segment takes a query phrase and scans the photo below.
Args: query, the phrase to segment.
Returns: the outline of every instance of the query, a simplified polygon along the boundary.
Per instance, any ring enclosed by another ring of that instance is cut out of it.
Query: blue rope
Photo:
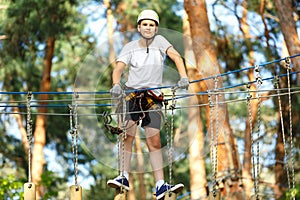
[[[34,107],[38,108],[41,107],[53,107],[51,108],[60,107],[69,107],[69,104],[38,104],[36,105],[30,105],[30,107]],[[113,105],[111,104],[79,104],[76,106],[81,107],[110,107]],[[21,104],[17,105],[0,105],[0,107],[5,108],[15,107],[22,108],[26,108],[26,104]]]
[[[96,92],[32,92],[33,95],[49,94],[51,95],[55,94],[55,95],[59,94],[66,95],[73,95],[74,93],[79,94],[110,94],[110,92],[108,91],[98,91]],[[29,93],[27,92],[10,92],[0,91],[0,94],[7,95],[26,95]]]
[[[218,88],[218,90],[223,90],[232,88],[237,87],[238,87],[250,84],[256,83],[256,79],[255,81],[251,81],[247,83],[243,83],[231,86],[227,86],[222,88]],[[270,77],[262,79],[262,81],[272,80],[277,76],[274,76]],[[300,73],[300,70],[296,71],[289,74],[292,75]],[[281,74],[276,77],[280,77],[279,78],[289,75],[287,74]]]
[[[256,79],[255,81],[251,81],[246,83],[237,84],[232,86],[228,86],[220,88],[215,89],[217,90],[223,90],[230,89],[243,86],[250,84],[256,83]],[[180,99],[193,96],[200,95],[206,95],[208,94],[208,90],[204,92],[199,92],[195,94],[190,94],[178,96],[174,99],[177,99],[175,100]],[[275,76],[271,76],[273,77],[270,77],[262,79],[262,81],[266,81],[275,79]],[[300,70],[296,71],[289,74],[292,75],[300,73]],[[276,77],[280,78],[288,75],[286,74],[281,74]],[[168,99],[166,99],[166,101],[170,101],[172,99],[170,98]]]
[[[68,104],[37,104],[35,105],[31,105],[31,107],[53,107],[51,108],[60,107],[67,107],[70,105]],[[236,84],[237,85],[228,86],[220,88],[217,88],[218,91],[223,90],[230,89],[243,86],[250,84],[256,83],[256,79],[255,81],[250,81],[246,83]],[[195,94],[180,95],[180,96],[175,97],[175,100],[181,99],[193,96],[200,95],[207,95],[209,91],[205,91],[203,92],[199,92]],[[110,107],[113,105],[111,104],[78,104],[79,107]],[[0,107],[6,108],[11,107],[27,108],[25,104],[20,104],[18,105],[0,105]],[[27,92],[3,92],[1,93],[18,94],[27,94]],[[275,79],[275,76],[274,76],[262,79],[262,81],[266,81]],[[73,94],[73,92],[54,92],[57,94]],[[128,90],[128,92],[146,91],[146,90],[146,89],[142,90]],[[299,71],[291,72],[290,75],[292,75],[300,73],[300,69]],[[279,78],[287,76],[287,74],[281,74],[277,76]],[[82,94],[86,94],[91,92],[79,92]],[[169,99],[165,99],[165,101],[169,101],[173,99],[171,98],[167,98]],[[147,90],[152,90],[153,90],[153,88],[148,88]],[[103,94],[104,93],[109,93],[107,92],[98,92]],[[165,88],[169,86],[165,86],[161,88]],[[36,92],[34,93],[39,93],[40,95],[40,92]]]
[[[60,107],[67,107],[70,105],[68,104],[37,104],[35,105],[31,105],[31,107],[53,107],[51,108]],[[256,81],[250,81],[250,82],[238,84],[230,86],[223,87],[221,88],[217,88],[218,91],[223,90],[230,89],[243,86],[247,86],[245,85],[256,83]],[[111,104],[78,104],[79,107],[110,107],[113,105]],[[195,94],[180,95],[180,96],[175,97],[175,100],[181,99],[193,96],[200,95],[207,95],[208,93],[208,91],[203,91],[205,92],[199,92]],[[0,105],[0,107],[6,108],[11,107],[27,108],[25,104],[20,104],[18,105]],[[262,81],[266,81],[275,79],[275,76],[271,76],[273,77],[270,77],[262,79]],[[299,71],[291,72],[290,75],[292,75],[300,73],[300,69]],[[287,74],[281,74],[277,76],[279,78],[287,76]],[[145,89],[143,90],[128,90],[131,92],[141,91],[145,91]],[[167,98],[169,99],[165,99],[165,101],[169,101],[173,99],[171,98]],[[54,93],[60,94],[65,93],[63,92],[56,92]],[[14,94],[18,94],[21,92],[11,92]],[[71,94],[74,92],[66,92],[67,94]],[[81,92],[82,94],[86,94],[88,92]],[[146,90],[150,90],[149,88]],[[166,87],[165,85],[164,88]],[[23,93],[26,94],[28,93]]]
[[[211,76],[196,80],[190,81],[191,84],[211,79],[214,79],[218,77],[221,77],[240,72],[255,68],[255,66],[252,66],[241,69],[235,70],[220,74]],[[140,92],[149,90],[162,89],[175,88],[175,86],[173,85],[168,85],[166,86],[162,86],[153,88],[128,90],[125,91],[132,92]],[[75,92],[32,92],[33,95],[48,94],[52,94],[73,95]],[[237,84],[232,86],[228,86],[221,88],[216,89],[218,90],[222,90],[229,89],[242,86],[253,83],[257,82],[256,81],[252,81],[252,82]],[[10,92],[0,91],[0,95],[25,95],[29,93],[27,92]],[[100,94],[110,94],[110,92],[108,91],[97,91],[95,92],[77,92],[75,93],[79,95],[80,94],[95,94],[93,95]],[[282,58],[280,59],[256,65],[262,67],[275,63],[280,62],[285,60],[286,58]],[[185,95],[183,96],[177,97],[177,99],[185,98],[192,95]],[[294,58],[300,56],[300,54],[296,54],[287,58]],[[275,78],[275,76],[263,79],[264,80],[271,80]],[[53,105],[53,107],[64,107],[67,105]],[[287,76],[287,74],[282,74],[277,77],[280,77]],[[299,73],[299,71],[295,71],[297,72],[290,73],[291,75]],[[101,106],[105,104],[94,104]],[[51,107],[51,104],[47,106]],[[201,94],[203,93],[199,93],[197,94]],[[207,92],[204,93],[207,94]]]

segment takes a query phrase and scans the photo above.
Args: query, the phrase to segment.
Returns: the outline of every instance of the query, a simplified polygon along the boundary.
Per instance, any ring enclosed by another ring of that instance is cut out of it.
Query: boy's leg
[[[154,173],[154,175],[156,183],[156,195],[157,199],[161,199],[164,198],[165,194],[166,191],[170,191],[176,193],[180,192],[183,189],[184,185],[180,183],[175,185],[170,185],[164,182],[163,164],[163,160],[161,146],[160,135],[160,131],[161,115],[157,113],[149,113],[150,118],[150,122],[148,125],[144,126],[146,135],[146,141],[150,154],[150,160]]]
[[[160,130],[156,128],[147,127],[146,125],[145,129],[146,139],[146,143],[149,150],[150,158],[150,162],[154,173],[154,177],[156,182],[160,180],[164,180],[163,165],[163,161],[161,148],[160,137]]]
[[[126,138],[124,138],[124,155],[123,152],[123,148],[122,143],[120,143],[119,152],[120,153],[119,162],[120,170],[125,172],[123,175],[125,176],[119,176],[113,179],[109,180],[108,179],[107,185],[114,188],[124,187],[127,190],[129,190],[129,181],[128,172],[130,171],[130,167],[132,150],[132,146],[136,131],[137,126],[135,122],[131,120],[129,120],[127,125],[128,129],[126,131]],[[122,138],[119,139],[122,140]]]
[[[127,125],[128,129],[126,131],[126,137],[124,141],[124,171],[128,172],[130,171],[131,159],[132,151],[132,147],[136,132],[137,125],[134,121],[130,120],[129,120]],[[122,143],[120,143],[120,163],[120,170],[122,170],[123,160],[123,154]],[[122,136],[119,137],[121,137],[120,139],[122,142]]]

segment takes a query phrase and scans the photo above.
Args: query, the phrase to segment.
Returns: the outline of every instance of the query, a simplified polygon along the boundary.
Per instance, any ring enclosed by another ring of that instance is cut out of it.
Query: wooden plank
[[[82,187],[78,185],[76,186],[77,185],[72,185],[70,188],[70,200],[82,200]]]
[[[30,182],[26,183],[24,185],[24,200],[36,200],[36,187],[34,183]]]
[[[120,189],[122,188],[116,188],[116,190],[114,200],[126,200],[127,192],[124,188]]]

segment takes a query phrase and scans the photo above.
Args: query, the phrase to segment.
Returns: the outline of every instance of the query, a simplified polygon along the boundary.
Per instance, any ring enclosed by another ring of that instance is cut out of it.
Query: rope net
[[[207,133],[206,142],[210,146],[211,150],[207,150],[203,156],[209,157],[211,151],[212,174],[211,179],[214,196],[217,188],[218,181],[230,173],[224,173],[218,170],[219,162],[219,149],[218,138],[221,137],[220,132],[226,132],[220,123],[225,120],[225,116],[218,115],[226,106],[230,107],[245,104],[248,111],[251,136],[252,172],[254,183],[254,188],[255,198],[259,199],[260,189],[259,184],[261,180],[260,174],[262,173],[262,157],[269,154],[263,149],[261,149],[261,137],[270,137],[270,132],[263,123],[265,114],[264,106],[271,102],[268,100],[278,99],[280,117],[281,131],[284,139],[285,153],[285,158],[282,162],[285,164],[288,180],[288,186],[290,190],[295,188],[295,171],[294,167],[295,163],[293,129],[292,121],[293,116],[292,109],[293,96],[298,96],[300,90],[299,86],[292,86],[291,81],[295,76],[299,76],[300,71],[293,71],[289,60],[300,56],[300,55],[294,55],[289,57],[248,67],[245,68],[190,81],[190,85],[209,80],[215,82],[214,87],[204,91],[195,91],[173,90],[176,85],[168,85],[155,88],[148,88],[147,90],[161,89],[165,94],[165,102],[176,102],[176,106],[170,106],[161,109],[161,112],[171,116],[171,123],[174,124],[174,120],[178,120],[186,126],[187,122],[186,117],[190,109],[210,107],[210,127],[207,127],[207,132],[210,132],[210,137]],[[75,133],[77,133],[77,118],[81,120],[82,128],[81,133],[89,132],[89,135],[82,134],[80,138],[88,147],[98,160],[106,165],[118,168],[124,169],[124,166],[119,166],[115,159],[119,156],[117,152],[119,151],[116,138],[109,136],[103,126],[99,126],[99,123],[105,124],[102,118],[111,117],[108,121],[117,124],[117,116],[125,114],[124,110],[120,113],[114,113],[116,99],[111,97],[109,91],[98,91],[92,92],[80,91],[76,91],[76,101],[74,101],[74,92],[46,92],[50,95],[62,95],[63,99],[57,99],[39,100],[34,98],[35,95],[46,94],[42,92],[31,92],[30,104],[26,98],[27,92],[16,92],[0,91],[0,113],[7,115],[19,114],[29,116],[27,111],[14,112],[12,108],[16,107],[25,109],[30,105],[31,115],[71,116],[69,112],[38,113],[36,108],[44,106],[54,109],[64,108],[76,109],[77,113],[71,115],[76,118],[75,125]],[[166,161],[165,166],[169,166],[170,183],[172,180],[172,162],[179,160],[188,148],[186,137],[172,129],[171,136],[167,138],[168,142],[164,147],[163,153]],[[252,68],[256,74],[256,80],[252,81],[246,81],[232,85],[220,85],[218,82],[235,74],[250,70]],[[284,68],[286,73],[270,75],[261,71],[262,69],[271,65],[280,63],[285,62]],[[75,184],[77,187],[77,173],[78,169],[77,158],[77,135],[72,134],[75,144],[73,148],[74,158]],[[252,105],[254,101],[258,101],[257,120],[256,129],[252,126],[253,122],[253,116]],[[287,97],[288,113],[289,119],[284,119],[282,115],[282,98]],[[208,97],[208,101],[200,103],[188,104],[189,99],[195,97],[199,98]],[[24,100],[12,101],[8,100],[7,95],[18,95],[22,96]],[[279,81],[287,80],[287,87],[279,87]],[[288,120],[289,126],[287,131],[283,126],[284,120]],[[150,166],[146,166],[142,169],[144,173],[151,171]],[[242,132],[240,127],[237,126],[235,132]],[[249,85],[256,85],[256,89],[250,89]],[[230,120],[233,127],[235,124],[234,120]],[[135,92],[140,90],[125,91],[128,92]],[[144,159],[148,159],[147,155],[143,155]],[[270,159],[270,163],[277,162]],[[29,124],[32,119],[27,119]],[[236,148],[241,148],[239,143]],[[134,167],[133,170],[141,170]],[[150,110],[142,112],[153,112]],[[29,181],[31,175],[29,170]],[[140,155],[133,155],[134,158]],[[31,135],[31,130],[27,130]],[[104,156],[101,152],[106,152]],[[228,109],[231,117],[230,109]],[[72,117],[70,123],[72,125]]]

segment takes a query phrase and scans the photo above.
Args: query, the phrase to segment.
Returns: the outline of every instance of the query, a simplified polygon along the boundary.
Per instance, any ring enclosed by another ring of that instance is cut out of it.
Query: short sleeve
[[[171,46],[172,48],[172,44],[164,37],[160,35],[157,35],[156,38],[157,45],[158,45],[160,49],[163,54],[166,54],[166,52]]]
[[[116,61],[119,62],[121,61],[122,62],[126,64],[127,65],[129,63],[131,55],[131,49],[129,44],[126,44],[122,49]]]

